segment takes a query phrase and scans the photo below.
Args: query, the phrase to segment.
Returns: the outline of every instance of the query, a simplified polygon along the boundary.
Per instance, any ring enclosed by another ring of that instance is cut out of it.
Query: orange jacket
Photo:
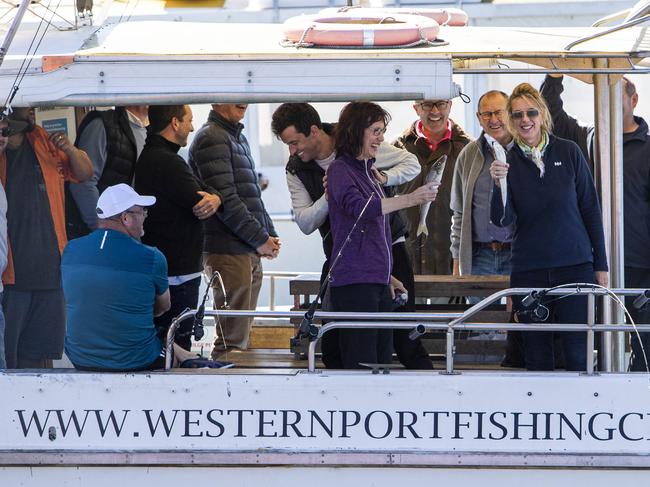
[[[26,138],[33,149],[40,164],[44,179],[51,212],[60,254],[67,243],[65,218],[64,180],[76,181],[72,175],[68,156],[60,150],[49,140],[48,134],[41,126],[36,126],[34,130],[26,134]],[[2,282],[6,285],[15,283],[15,275],[10,241],[8,241],[8,261],[7,266],[2,276]],[[0,158],[0,180],[5,188],[7,181],[7,166],[6,153],[1,153]]]

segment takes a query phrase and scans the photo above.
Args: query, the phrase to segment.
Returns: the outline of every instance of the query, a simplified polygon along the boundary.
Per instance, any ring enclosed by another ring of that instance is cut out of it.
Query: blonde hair
[[[512,105],[513,101],[519,98],[524,98],[536,106],[540,113],[539,117],[541,122],[541,130],[547,134],[551,134],[553,124],[551,115],[547,105],[544,99],[537,89],[536,89],[528,83],[521,83],[515,87],[508,99],[507,104],[507,110],[508,118],[507,123],[508,129],[515,139],[519,142],[523,142],[519,136],[512,117]]]

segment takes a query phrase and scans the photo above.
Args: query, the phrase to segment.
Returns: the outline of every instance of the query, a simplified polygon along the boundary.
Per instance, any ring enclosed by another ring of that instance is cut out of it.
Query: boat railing
[[[310,339],[308,351],[308,371],[313,374],[316,370],[316,346],[324,334],[336,329],[390,328],[411,330],[410,336],[414,339],[429,331],[444,331],[446,335],[446,365],[444,373],[453,375],[456,331],[490,331],[494,330],[515,331],[586,331],[587,348],[586,375],[594,375],[594,366],[595,332],[650,332],[650,324],[633,324],[614,323],[596,324],[596,297],[601,296],[616,299],[620,297],[637,297],[648,292],[643,289],[609,289],[597,286],[585,285],[576,286],[550,290],[538,288],[509,288],[492,294],[463,312],[394,313],[340,312],[318,311],[314,314],[314,320],[333,320],[319,327],[317,333]],[[467,321],[485,308],[510,296],[534,296],[541,292],[546,296],[571,296],[582,295],[587,297],[587,323],[478,323]],[[303,319],[304,313],[299,311],[205,310],[203,316]],[[181,322],[196,316],[197,310],[188,310],[174,319],[168,331],[166,342],[166,369],[171,368],[172,354],[172,347],[176,330]]]

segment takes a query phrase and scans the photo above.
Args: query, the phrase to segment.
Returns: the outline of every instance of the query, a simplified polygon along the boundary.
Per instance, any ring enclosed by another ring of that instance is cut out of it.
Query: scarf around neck
[[[548,134],[545,132],[543,132],[541,141],[537,146],[533,147],[529,146],[523,142],[518,140],[517,144],[527,157],[528,157],[533,161],[540,171],[540,178],[544,177],[545,170],[545,166],[542,157],[545,150],[548,144],[549,140]]]

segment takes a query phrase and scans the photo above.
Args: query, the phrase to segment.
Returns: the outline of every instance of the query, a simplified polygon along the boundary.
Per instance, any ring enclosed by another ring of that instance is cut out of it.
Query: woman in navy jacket
[[[515,224],[512,252],[511,287],[530,287],[547,288],[568,283],[583,282],[607,285],[607,263],[601,213],[592,177],[581,151],[575,143],[551,135],[552,121],[547,106],[538,91],[525,82],[515,88],[508,101],[509,128],[514,135],[516,143],[508,153],[506,162],[495,160],[490,169],[495,185],[500,186],[499,178],[507,177],[508,198],[504,209],[500,190],[495,189],[491,203],[491,219],[497,225]],[[523,332],[526,365],[528,370],[554,370],[553,332]],[[586,296],[559,299],[551,295],[542,301],[549,310],[548,322],[567,323],[587,323]],[[586,334],[582,332],[561,332],[566,370],[578,371],[586,369]],[[521,321],[533,321],[525,317],[527,309],[522,303],[522,297],[514,298],[514,306]]]
[[[327,171],[327,193],[330,223],[333,241],[332,262],[329,286],[333,311],[381,312],[390,310],[396,287],[403,289],[403,285],[391,277],[392,264],[391,251],[392,242],[387,213],[434,200],[437,194],[437,185],[432,183],[421,186],[411,193],[398,198],[386,197],[381,184],[375,177],[372,169],[379,146],[384,139],[387,124],[390,119],[389,114],[378,105],[368,102],[352,102],[344,107],[340,115],[335,137],[337,159],[332,162]],[[390,363],[392,356],[392,330],[370,329],[340,330],[339,343],[344,369],[359,368],[359,363]]]

